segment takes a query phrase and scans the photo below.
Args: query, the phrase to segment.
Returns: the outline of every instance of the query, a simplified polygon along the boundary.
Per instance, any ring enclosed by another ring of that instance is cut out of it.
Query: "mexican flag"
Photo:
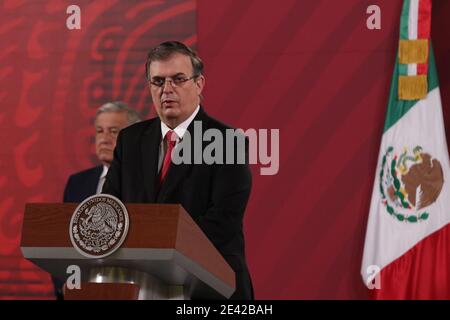
[[[430,38],[431,0],[404,0],[401,18],[399,48],[392,81],[384,130],[379,155],[368,220],[361,273],[364,281],[369,288],[373,298],[380,299],[450,299],[450,166],[443,119],[438,79]]]

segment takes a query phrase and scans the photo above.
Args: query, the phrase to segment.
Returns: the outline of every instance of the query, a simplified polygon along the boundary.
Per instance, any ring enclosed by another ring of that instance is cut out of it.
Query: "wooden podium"
[[[71,217],[77,205],[73,203],[57,204],[26,204],[22,231],[21,248],[24,257],[55,277],[65,282],[69,274],[66,269],[72,265],[78,266],[81,271],[81,289],[65,290],[65,299],[72,299],[222,299],[229,298],[235,290],[235,273],[186,211],[179,204],[125,204],[129,215],[129,229],[127,237],[121,247],[111,255],[100,259],[87,258],[79,253],[72,245],[69,234],[69,228]]]

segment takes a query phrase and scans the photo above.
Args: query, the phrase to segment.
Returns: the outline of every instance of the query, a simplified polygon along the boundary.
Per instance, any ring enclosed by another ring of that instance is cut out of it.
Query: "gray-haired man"
[[[113,153],[119,131],[127,126],[140,121],[140,118],[137,112],[124,103],[119,101],[109,102],[101,106],[97,111],[94,124],[96,131],[95,139],[96,153],[98,159],[101,163],[101,165],[76,173],[70,176],[67,182],[64,192],[64,202],[80,202],[90,196],[101,192],[104,181],[109,167],[113,159]]]

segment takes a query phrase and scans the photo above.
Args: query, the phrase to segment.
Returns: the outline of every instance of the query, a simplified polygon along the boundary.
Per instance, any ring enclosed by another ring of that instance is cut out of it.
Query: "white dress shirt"
[[[158,174],[161,169],[164,158],[164,138],[168,131],[172,130],[176,133],[177,137],[176,144],[178,144],[187,130],[187,129],[199,111],[201,106],[197,106],[197,107],[191,115],[183,122],[179,124],[176,128],[172,129],[167,126],[162,120],[161,123],[161,128],[162,138],[160,144],[159,150],[158,165]]]

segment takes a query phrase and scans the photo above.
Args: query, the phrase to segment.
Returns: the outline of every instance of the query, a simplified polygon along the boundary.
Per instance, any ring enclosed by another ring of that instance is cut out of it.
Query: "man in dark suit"
[[[66,184],[64,191],[63,201],[78,203],[93,195],[101,192],[106,176],[109,167],[113,158],[113,153],[119,131],[129,125],[141,121],[137,112],[124,103],[119,101],[109,102],[101,106],[97,111],[94,123],[96,131],[95,138],[96,155],[101,165],[76,173],[70,176]],[[62,287],[63,283],[59,280],[53,277],[56,298],[59,300],[63,299]]]
[[[225,132],[232,129],[209,116],[200,105],[201,93],[204,87],[203,64],[195,52],[180,42],[171,41],[162,43],[150,51],[147,59],[146,70],[149,87],[158,117],[131,126],[121,131],[118,138],[113,160],[102,192],[112,194],[127,203],[180,203],[216,247],[236,273],[236,290],[231,299],[253,299],[253,289],[245,257],[245,247],[243,231],[243,217],[251,189],[251,174],[246,160],[242,163],[227,163],[220,161],[210,164],[202,163],[194,163],[193,158],[203,155],[208,143],[201,141],[199,152],[192,142],[203,137],[203,133],[211,129],[225,137]],[[185,156],[184,152],[188,152],[187,160],[180,164],[174,164],[173,155],[177,152]],[[233,147],[234,158],[239,157],[239,151],[245,155],[245,140],[243,135],[232,140],[240,139],[244,141],[244,147],[239,150]],[[222,159],[225,159],[226,151],[222,149]],[[218,143],[225,147],[226,143]],[[197,130],[201,126],[201,133]]]

